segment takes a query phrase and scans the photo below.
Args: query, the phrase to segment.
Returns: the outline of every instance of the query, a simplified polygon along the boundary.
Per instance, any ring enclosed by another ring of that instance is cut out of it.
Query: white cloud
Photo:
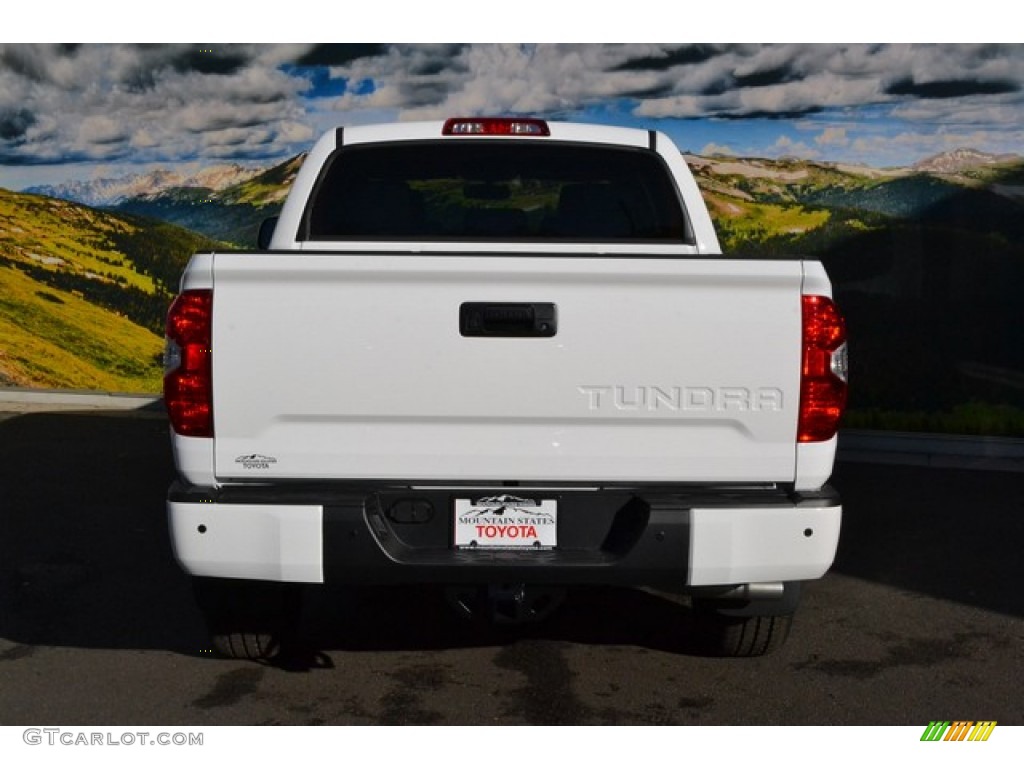
[[[138,149],[143,150],[149,149],[158,145],[157,139],[145,128],[140,128],[133,133],[130,142],[132,146]]]
[[[699,154],[705,156],[721,155],[732,156],[736,156],[737,154],[730,146],[713,143],[707,143],[701,150]]]
[[[821,153],[816,149],[801,141],[794,141],[788,137],[783,135],[778,138],[771,148],[773,155],[780,157],[795,157],[807,159],[812,159],[820,157]]]
[[[309,126],[293,121],[283,121],[278,126],[276,138],[287,143],[292,144],[311,141],[315,138],[314,132]]]
[[[629,44],[554,44],[392,45],[329,70],[333,78],[347,77],[350,91],[337,98],[309,99],[310,78],[282,65],[297,62],[308,45],[234,45],[201,53],[196,45],[86,45],[75,47],[12,45],[0,47],[0,163],[16,164],[112,158],[119,155],[138,163],[200,159],[210,154],[276,158],[305,149],[316,134],[333,124],[487,113],[530,113],[572,118],[590,110],[625,113],[637,119],[776,118],[791,121],[801,114],[809,117],[799,129],[815,131],[806,143],[789,146],[758,144],[758,150],[811,156],[821,150],[851,152],[871,146],[882,152],[893,122],[903,123],[909,134],[933,138],[945,131],[1007,145],[1024,122],[1024,46],[928,45],[714,45],[685,47],[633,42]]]
[[[360,59],[332,72],[356,82],[374,82],[379,90],[366,96],[345,95],[336,105],[342,109],[388,108],[397,110],[403,119],[434,118],[461,112],[572,112],[609,99],[627,99],[637,116],[654,118],[761,115],[782,117],[832,108],[858,108],[866,105],[944,102],[943,110],[955,112],[963,99],[916,99],[930,84],[947,82],[989,104],[1009,99],[1019,115],[1021,93],[990,93],[1001,85],[1024,84],[1024,47],[869,45],[727,45],[685,49],[660,45],[538,45],[487,44],[467,46],[392,46],[381,55]]]
[[[136,162],[180,160],[200,155],[210,148],[237,147],[241,157],[256,152],[272,157],[304,148],[295,145],[309,140],[296,126],[301,124],[306,111],[300,94],[310,86],[305,79],[288,75],[276,67],[283,51],[294,57],[295,47],[229,46],[207,56],[195,45],[86,45],[75,47],[11,45],[0,47],[0,163],[32,163],[110,159],[119,156]],[[248,134],[224,134],[198,139],[195,135],[232,130]]]
[[[123,124],[106,115],[88,115],[79,123],[77,132],[78,140],[82,145],[88,146],[96,144],[105,145],[124,141],[129,137]]]
[[[825,147],[844,147],[849,145],[850,141],[847,135],[847,129],[843,127],[829,126],[813,139],[818,146]]]

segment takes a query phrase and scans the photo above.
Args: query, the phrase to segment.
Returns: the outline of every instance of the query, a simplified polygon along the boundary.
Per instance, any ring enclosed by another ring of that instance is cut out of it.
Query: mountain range
[[[217,192],[242,183],[261,173],[264,169],[246,168],[236,164],[206,167],[192,174],[166,169],[157,169],[144,173],[127,174],[122,176],[84,181],[72,181],[55,185],[43,185],[26,188],[23,192],[78,202],[93,207],[111,207],[133,198],[151,198],[178,188],[201,189],[210,192]]]
[[[943,202],[952,198],[975,197],[971,221],[990,230],[994,220],[1011,225],[1009,234],[1024,236],[1024,218],[1018,216],[1020,203],[1024,200],[1024,158],[1017,155],[994,155],[965,147],[927,157],[909,167],[878,169],[866,166],[785,158],[776,160],[690,154],[686,157],[720,227],[720,236],[727,251],[763,246],[765,236],[802,234],[835,218],[829,211],[854,211],[896,218],[947,217]],[[189,175],[165,169],[115,178],[30,188],[30,192],[167,221],[242,248],[252,248],[261,221],[278,212],[305,155],[299,155],[265,169],[228,165],[213,166]],[[1021,225],[1012,226],[1014,219],[1022,219]],[[785,215],[771,206],[784,208]]]
[[[239,248],[255,248],[259,227],[263,220],[278,213],[305,155],[299,155],[279,164],[247,176],[244,180],[218,188],[199,186],[173,186],[143,195],[123,198],[109,209],[119,212],[160,219],[231,244]]]
[[[1020,322],[1019,293],[1024,281],[1024,157],[957,149],[903,168],[878,168],[821,161],[686,155],[707,203],[726,254],[751,258],[816,257],[825,263],[852,330],[852,423],[870,427],[896,411],[903,414],[896,423],[906,425],[909,413],[949,413],[974,400],[1016,410],[987,433],[1024,434],[1024,325]],[[101,209],[42,195],[0,191],[0,384],[152,391],[159,386],[160,325],[181,268],[193,250],[254,247],[259,222],[278,211],[303,159],[301,155],[264,169],[223,166],[185,177],[166,171],[49,190],[107,204]],[[948,428],[923,415],[915,425],[931,429]],[[92,339],[100,334],[113,352],[100,352]]]
[[[870,229],[890,228],[897,223],[960,229],[984,235],[1024,238],[1024,158],[1014,155],[994,155],[967,149],[958,149],[925,159],[909,168],[874,169],[866,166],[790,159],[773,160],[691,156],[687,158],[711,210],[725,251],[736,254],[781,255],[799,245],[799,252],[823,256],[840,240]]]
[[[1021,161],[1020,156],[1009,154],[995,155],[968,148],[959,148],[954,150],[934,155],[917,162],[911,167],[915,171],[920,172],[942,174],[950,174],[971,173],[980,168],[991,167],[997,167]]]
[[[303,156],[299,155],[270,168],[246,167],[236,164],[209,166],[189,174],[174,170],[160,168],[144,173],[127,174],[116,177],[28,187],[23,192],[73,201],[93,207],[113,207],[133,199],[152,200],[187,190],[229,199],[234,197],[237,202],[245,183],[259,176],[273,175],[274,169],[288,169],[274,178],[266,178],[258,183],[267,188],[274,187],[274,192],[260,198],[264,202],[280,202]],[[717,169],[732,168],[739,174],[754,178],[759,177],[787,182],[806,176],[806,171],[786,172],[785,167],[817,166],[841,173],[875,179],[900,177],[916,173],[972,177],[981,169],[997,168],[1022,162],[1022,156],[1010,154],[992,154],[968,148],[959,148],[925,158],[906,168],[877,169],[866,166],[822,162],[816,163],[790,158],[777,161],[734,158],[730,156],[703,157],[692,153],[686,157],[700,168],[709,165]]]
[[[28,188],[26,192],[78,202],[93,207],[162,220],[242,248],[253,248],[260,224],[264,219],[277,213],[305,155],[300,155],[268,168],[246,168],[236,165],[213,166],[190,175],[164,169],[114,178]]]

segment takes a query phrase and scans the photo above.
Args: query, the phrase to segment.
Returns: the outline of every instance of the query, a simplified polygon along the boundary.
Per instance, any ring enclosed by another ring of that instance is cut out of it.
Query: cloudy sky
[[[441,118],[456,115],[509,113],[650,127],[665,131],[686,151],[768,157],[793,156],[885,166],[905,165],[950,148],[970,147],[994,153],[1024,154],[1024,45],[654,44],[592,44],[400,44],[219,44],[85,44],[81,45],[11,44],[0,46],[0,186],[18,189],[34,184],[121,175],[158,166],[194,168],[226,162],[267,165],[307,149],[320,133],[337,124]]]

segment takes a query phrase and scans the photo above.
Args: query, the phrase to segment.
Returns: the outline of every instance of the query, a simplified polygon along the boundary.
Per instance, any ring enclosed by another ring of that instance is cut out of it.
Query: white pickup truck
[[[338,128],[321,139],[308,155],[277,221],[261,232],[261,252],[195,254],[168,315],[165,393],[179,478],[168,491],[169,526],[176,557],[193,580],[217,650],[233,657],[272,656],[295,623],[299,585],[431,583],[446,587],[458,608],[512,621],[539,616],[567,585],[641,585],[690,595],[692,636],[712,653],[757,656],[779,645],[788,632],[802,582],[822,577],[834,560],[841,520],[840,498],[828,485],[847,388],[845,327],[821,264],[809,260],[741,260],[723,256],[702,197],[680,152],[664,134],[653,131],[515,118],[459,118],[446,121]]]

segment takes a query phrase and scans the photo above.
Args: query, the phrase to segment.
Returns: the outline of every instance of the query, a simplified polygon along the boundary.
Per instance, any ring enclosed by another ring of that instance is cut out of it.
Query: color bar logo
[[[987,741],[996,725],[996,721],[931,721],[921,737],[920,741]]]

